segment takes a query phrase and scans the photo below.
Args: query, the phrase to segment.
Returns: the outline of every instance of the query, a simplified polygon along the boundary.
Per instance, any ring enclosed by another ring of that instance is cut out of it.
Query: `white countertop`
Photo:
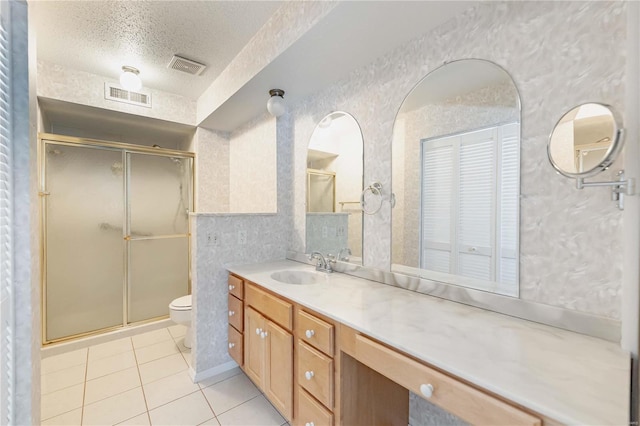
[[[297,269],[313,271],[313,267],[293,261],[284,260],[257,264],[229,266],[228,270],[284,297],[307,307],[465,380],[550,418],[568,424],[593,425],[628,424],[629,400],[630,355],[616,344],[595,338],[374,282],[339,273],[328,274],[325,283],[309,285],[292,285],[273,280],[270,276],[273,271]]]

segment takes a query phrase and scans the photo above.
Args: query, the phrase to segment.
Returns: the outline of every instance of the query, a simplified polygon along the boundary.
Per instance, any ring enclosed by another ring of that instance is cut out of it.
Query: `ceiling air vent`
[[[197,62],[180,56],[174,55],[169,64],[168,63],[168,68],[173,69],[194,75],[199,75],[203,72],[206,67],[206,65]]]
[[[105,99],[120,102],[151,108],[151,93],[146,93],[129,91],[114,83],[105,83]]]

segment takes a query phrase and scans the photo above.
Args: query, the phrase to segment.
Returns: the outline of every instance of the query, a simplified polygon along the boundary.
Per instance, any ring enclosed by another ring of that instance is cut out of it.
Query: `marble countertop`
[[[628,424],[629,400],[630,355],[616,344],[588,336],[389,286],[340,273],[328,274],[324,282],[310,285],[295,285],[278,282],[269,276],[275,271],[295,269],[313,271],[313,266],[287,260],[256,264],[228,266],[228,270],[304,306],[344,324],[443,370],[552,419],[568,424],[597,425]]]

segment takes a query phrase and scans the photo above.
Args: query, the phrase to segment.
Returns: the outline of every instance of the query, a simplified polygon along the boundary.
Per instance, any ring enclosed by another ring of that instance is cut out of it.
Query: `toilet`
[[[191,321],[192,299],[192,295],[187,295],[178,298],[172,301],[169,306],[171,320],[178,324],[185,325],[187,328],[184,339],[184,346],[191,349]]]

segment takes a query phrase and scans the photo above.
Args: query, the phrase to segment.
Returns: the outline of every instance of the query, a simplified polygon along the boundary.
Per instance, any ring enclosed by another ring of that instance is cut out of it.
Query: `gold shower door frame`
[[[187,220],[188,227],[187,234],[182,234],[136,237],[131,237],[130,188],[130,154],[141,154],[159,157],[171,157],[185,159],[191,159],[191,173],[190,186],[188,190],[189,202],[189,212],[195,211],[195,202],[194,191],[196,183],[196,174],[195,153],[192,152],[142,146],[124,143],[74,137],[45,133],[39,133],[38,153],[37,157],[38,167],[40,226],[41,291],[42,345],[46,345],[98,334],[168,318],[169,314],[136,322],[129,322],[128,302],[130,289],[130,246],[133,241],[146,240],[156,240],[172,238],[187,238],[188,256],[188,264],[191,265],[191,222]],[[46,145],[58,145],[121,152],[124,176],[122,192],[124,204],[122,235],[124,246],[123,297],[123,315],[122,324],[49,340],[47,338],[47,197],[45,149]],[[191,273],[190,266],[187,273],[188,281],[188,293],[191,293]]]

